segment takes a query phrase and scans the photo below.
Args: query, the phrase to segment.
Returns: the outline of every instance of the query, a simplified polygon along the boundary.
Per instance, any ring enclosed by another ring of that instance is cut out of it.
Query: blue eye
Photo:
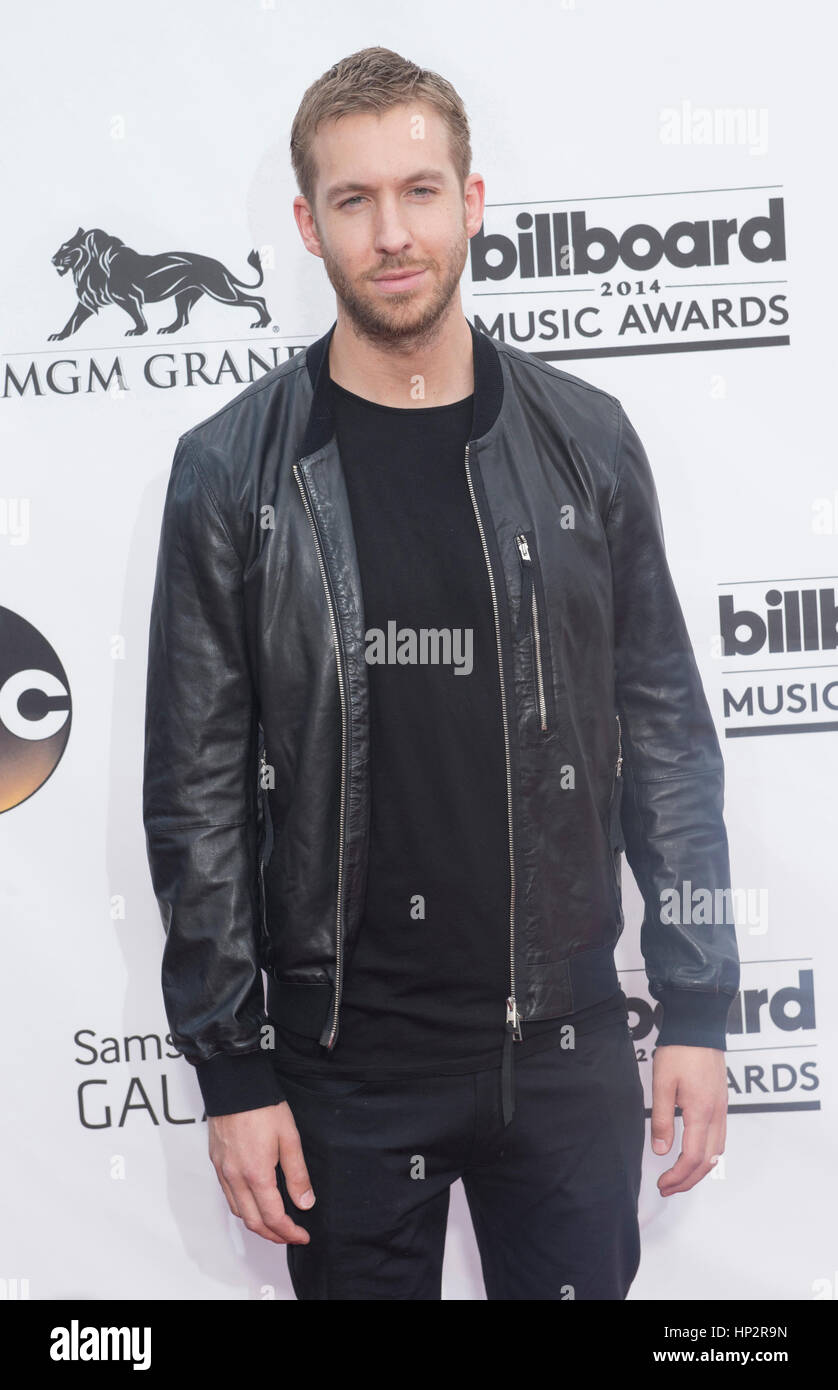
[[[339,208],[343,208],[348,206],[361,200],[364,195],[353,195],[346,199],[339,204]],[[417,192],[427,194],[433,194],[435,190],[425,186],[417,186],[410,190],[413,194]]]

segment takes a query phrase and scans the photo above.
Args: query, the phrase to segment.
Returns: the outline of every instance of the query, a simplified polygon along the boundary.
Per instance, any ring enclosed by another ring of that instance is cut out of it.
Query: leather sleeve
[[[257,879],[257,722],[244,629],[241,566],[201,466],[199,445],[182,437],[176,448],[164,506],[150,619],[146,696],[143,813],[150,870],[166,936],[162,962],[162,992],[174,1044],[196,1069],[207,1114],[224,1114],[274,1104],[284,1098],[268,1053],[261,1046],[266,1019],[260,961],[261,905]]]
[[[623,762],[622,828],[627,858],[644,900],[641,946],[652,996],[664,1003],[664,1018],[658,1045],[682,1043],[725,1047],[724,1020],[739,986],[739,957],[732,915],[728,843],[724,820],[724,767],[720,746],[668,564],[658,500],[648,458],[632,424],[620,406],[615,461],[615,481],[606,518],[606,532],[611,554],[614,602],[616,701],[621,723]],[[675,888],[681,905],[666,922],[664,891]],[[711,896],[699,910],[696,895],[703,890]],[[684,913],[684,884],[689,902]]]

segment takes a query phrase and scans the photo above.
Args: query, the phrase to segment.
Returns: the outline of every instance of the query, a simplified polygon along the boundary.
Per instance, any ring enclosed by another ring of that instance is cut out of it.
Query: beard
[[[457,235],[450,245],[442,262],[388,264],[375,268],[374,276],[404,269],[426,269],[432,278],[432,287],[428,298],[426,289],[394,295],[391,302],[375,297],[376,291],[366,293],[347,277],[321,235],[320,242],[326,272],[338,299],[356,334],[379,347],[412,351],[431,344],[439,332],[454,300],[467,257],[468,237],[464,221]],[[418,292],[422,295],[421,305],[416,302]]]

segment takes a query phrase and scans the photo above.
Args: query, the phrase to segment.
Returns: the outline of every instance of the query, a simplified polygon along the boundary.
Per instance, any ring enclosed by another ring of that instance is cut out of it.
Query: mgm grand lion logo
[[[83,230],[80,226],[75,235],[61,246],[51,259],[61,276],[72,271],[78,303],[63,329],[48,336],[50,341],[66,339],[103,306],[118,305],[134,320],[124,336],[139,336],[149,331],[142,306],[173,297],[177,314],[173,322],[159,329],[159,333],[173,333],[187,325],[191,308],[204,293],[222,304],[251,307],[260,315],[249,327],[256,329],[272,322],[264,300],[248,292],[264,283],[259,252],[252,250],[247,263],[258,272],[259,279],[251,286],[235,278],[217,259],[191,253],[179,252],[144,255],[125,245],[123,241],[98,229]]]

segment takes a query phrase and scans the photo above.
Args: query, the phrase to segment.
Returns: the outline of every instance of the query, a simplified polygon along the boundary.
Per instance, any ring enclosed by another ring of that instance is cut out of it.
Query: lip
[[[385,275],[374,280],[374,283],[384,290],[389,291],[399,291],[411,288],[418,284],[425,272],[424,267],[415,271],[407,272],[395,272],[391,275]]]

